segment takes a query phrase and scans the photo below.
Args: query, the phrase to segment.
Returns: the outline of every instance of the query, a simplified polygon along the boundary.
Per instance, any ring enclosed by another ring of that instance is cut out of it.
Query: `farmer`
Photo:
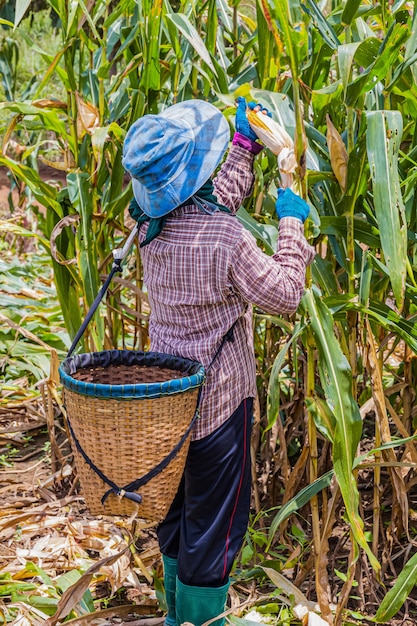
[[[272,257],[262,253],[252,236],[235,216],[244,198],[250,194],[254,182],[253,165],[255,155],[262,149],[246,118],[246,100],[239,98],[236,119],[236,131],[227,157],[215,178],[210,179],[223,158],[230,141],[229,126],[222,113],[206,101],[192,100],[173,105],[157,115],[147,115],[137,120],[128,131],[124,146],[123,165],[132,177],[134,197],[130,207],[131,216],[141,223],[139,236],[144,273],[151,309],[149,328],[151,350],[180,356],[201,362],[208,371],[200,402],[200,416],[194,428],[182,482],[166,519],[156,528],[164,566],[164,579],[168,609],[165,626],[190,622],[196,626],[223,613],[228,593],[229,574],[247,528],[251,490],[250,443],[253,402],[256,392],[255,362],[253,341],[252,304],[271,314],[295,313],[303,292],[306,268],[315,253],[303,235],[303,223],[310,212],[307,203],[289,190],[280,191],[276,205],[279,227],[277,251]],[[224,620],[213,622],[219,626]]]

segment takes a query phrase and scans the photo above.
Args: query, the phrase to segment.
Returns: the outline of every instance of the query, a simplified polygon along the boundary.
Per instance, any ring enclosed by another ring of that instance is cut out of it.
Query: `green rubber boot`
[[[181,626],[184,622],[188,622],[196,626],[200,626],[205,622],[214,618],[224,612],[228,593],[229,583],[219,588],[190,586],[183,584],[177,577],[176,611],[177,617],[177,626]],[[223,626],[225,619],[221,618],[211,623],[211,626]]]
[[[176,626],[176,593],[177,571],[177,559],[172,558],[162,554],[162,558],[164,573],[164,582],[166,601],[168,612],[164,622],[165,626]]]

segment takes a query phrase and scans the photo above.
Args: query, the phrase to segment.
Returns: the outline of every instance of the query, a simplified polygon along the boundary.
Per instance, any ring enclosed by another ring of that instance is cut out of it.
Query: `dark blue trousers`
[[[156,529],[162,554],[178,560],[178,577],[182,584],[205,587],[219,587],[226,584],[235,558],[242,544],[247,527],[250,507],[251,485],[250,441],[253,406],[253,398],[245,399],[228,420],[214,432],[203,439],[191,442],[184,472],[178,492],[165,519]]]

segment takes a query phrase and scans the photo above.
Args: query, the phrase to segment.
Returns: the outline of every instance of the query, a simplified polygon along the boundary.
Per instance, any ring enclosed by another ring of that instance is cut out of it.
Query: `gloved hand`
[[[289,188],[283,189],[279,188],[275,207],[278,219],[282,219],[284,217],[294,217],[300,220],[304,223],[310,213],[310,209],[306,201],[296,194]]]
[[[241,134],[248,138],[253,142],[256,141],[257,137],[256,133],[252,129],[247,118],[246,113],[246,108],[248,107],[253,110],[257,107],[266,114],[271,117],[271,113],[264,107],[260,104],[252,101],[247,104],[245,98],[240,96],[237,101],[238,105],[236,115],[236,131]]]

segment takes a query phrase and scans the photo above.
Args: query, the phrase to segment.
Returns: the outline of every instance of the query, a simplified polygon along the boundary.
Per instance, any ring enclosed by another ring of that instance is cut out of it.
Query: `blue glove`
[[[310,213],[310,209],[306,201],[296,194],[289,188],[284,189],[280,188],[278,190],[278,195],[275,208],[279,220],[285,217],[294,217],[300,220],[304,223]]]
[[[249,122],[246,115],[246,108],[248,107],[252,110],[259,106],[261,110],[271,117],[271,113],[264,107],[260,104],[252,101],[247,104],[245,98],[240,96],[237,101],[238,105],[236,115],[236,131],[248,138],[253,142],[257,140],[257,136],[250,126]]]

